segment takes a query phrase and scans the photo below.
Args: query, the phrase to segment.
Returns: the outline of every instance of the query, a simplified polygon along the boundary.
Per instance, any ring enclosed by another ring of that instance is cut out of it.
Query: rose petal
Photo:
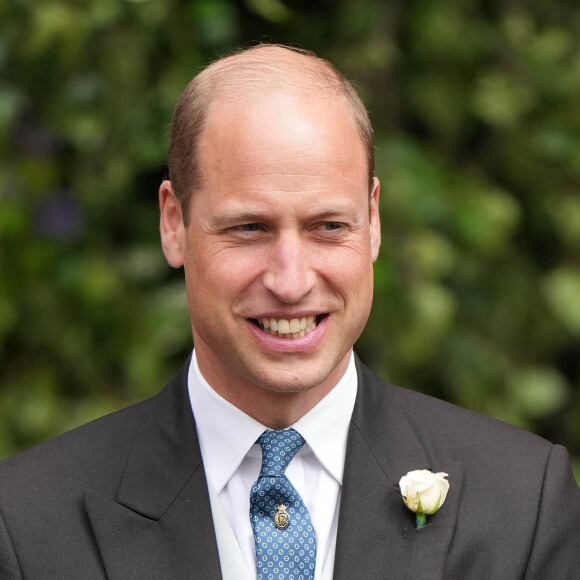
[[[400,479],[399,485],[405,505],[412,511],[427,514],[434,514],[443,504],[446,498],[449,487],[449,482],[444,478],[449,474],[442,472],[434,474],[427,470],[416,470],[408,473]]]

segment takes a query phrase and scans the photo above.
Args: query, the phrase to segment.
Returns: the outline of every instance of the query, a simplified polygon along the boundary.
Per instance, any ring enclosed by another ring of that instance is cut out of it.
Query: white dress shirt
[[[219,498],[225,519],[229,521],[250,574],[255,578],[256,566],[254,538],[249,516],[250,490],[261,469],[261,447],[255,442],[267,428],[227,401],[213,390],[201,374],[194,351],[192,357],[188,375],[189,396],[196,424],[206,475],[214,497]],[[357,376],[353,353],[344,376],[324,399],[292,426],[307,442],[289,464],[286,474],[306,504],[316,532],[317,552],[315,580],[332,577],[339,506],[348,431],[357,391]]]

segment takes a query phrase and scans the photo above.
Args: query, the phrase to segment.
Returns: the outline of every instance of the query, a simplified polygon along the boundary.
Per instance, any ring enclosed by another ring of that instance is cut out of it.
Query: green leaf
[[[562,267],[553,271],[545,277],[542,285],[545,298],[553,313],[565,327],[576,335],[580,335],[580,272],[578,269],[569,267]]]
[[[563,376],[555,369],[544,367],[530,367],[522,370],[514,374],[510,382],[510,388],[514,394],[517,403],[526,415],[533,418],[539,418],[549,416],[561,409],[569,397],[568,386]]]
[[[279,0],[246,0],[246,3],[249,9],[266,19],[272,22],[281,23],[288,21],[292,14],[291,10],[287,7]]]
[[[473,96],[473,110],[481,119],[494,126],[501,127],[512,127],[521,122],[522,118],[534,108],[536,101],[534,93],[522,82],[506,72],[498,70],[494,70],[481,75],[477,82]]]

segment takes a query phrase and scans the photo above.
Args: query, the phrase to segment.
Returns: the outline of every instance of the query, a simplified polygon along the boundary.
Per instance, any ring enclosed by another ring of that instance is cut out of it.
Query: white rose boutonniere
[[[449,483],[445,478],[449,474],[441,472],[435,474],[428,470],[416,470],[408,473],[400,479],[399,485],[402,497],[405,504],[411,511],[416,513],[416,524],[417,528],[422,528],[426,523],[426,516],[434,514],[443,504],[446,498],[449,487]]]

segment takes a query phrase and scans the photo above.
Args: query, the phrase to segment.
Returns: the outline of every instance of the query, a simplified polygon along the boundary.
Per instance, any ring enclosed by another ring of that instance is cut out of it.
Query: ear
[[[184,263],[183,256],[183,248],[185,229],[180,201],[175,197],[170,180],[164,180],[161,185],[159,191],[160,215],[160,230],[162,249],[167,261],[172,267],[177,268],[181,267]]]
[[[381,230],[380,226],[379,203],[380,184],[378,178],[374,176],[373,181],[373,186],[370,201],[370,232],[371,254],[374,263],[377,259],[381,242]]]

